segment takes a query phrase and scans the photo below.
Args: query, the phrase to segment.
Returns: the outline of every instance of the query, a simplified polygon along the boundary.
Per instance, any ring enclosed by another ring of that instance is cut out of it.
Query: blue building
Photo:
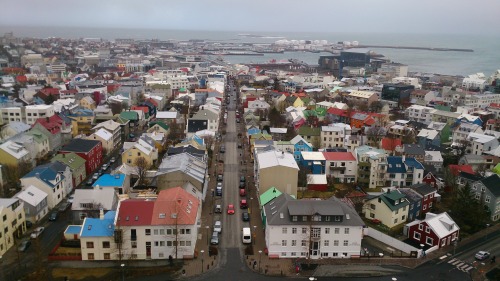
[[[306,151],[304,152],[309,152],[313,151],[313,147],[311,143],[309,143],[303,139],[300,135],[296,135],[290,142],[294,148],[293,152],[295,160],[296,160],[298,164],[301,160],[301,152]]]
[[[299,166],[306,167],[311,170],[312,174],[325,174],[325,170],[326,160],[323,153],[321,152],[305,151],[301,151],[300,153],[300,157]]]
[[[130,188],[130,184],[126,175],[122,174],[104,174],[100,177],[99,177],[93,185],[94,188],[113,188],[119,194],[123,194],[127,193],[129,188]]]
[[[416,219],[418,219],[421,214],[421,209],[422,195],[410,188],[400,188],[399,190],[408,200],[410,204],[408,214],[407,221],[410,222]]]

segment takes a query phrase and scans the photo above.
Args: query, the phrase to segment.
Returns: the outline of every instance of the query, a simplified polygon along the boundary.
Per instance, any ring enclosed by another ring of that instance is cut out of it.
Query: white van
[[[242,231],[242,242],[245,244],[250,244],[252,243],[251,236],[251,231],[249,227],[244,227]]]

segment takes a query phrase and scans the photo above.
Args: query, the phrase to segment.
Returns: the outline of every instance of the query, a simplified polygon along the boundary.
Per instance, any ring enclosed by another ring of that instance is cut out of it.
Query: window
[[[167,246],[170,247],[172,246],[172,241],[167,241]]]
[[[335,234],[339,234],[340,228],[335,228],[334,232]]]
[[[94,242],[86,242],[86,247],[90,249],[90,248],[94,248]]]
[[[292,216],[292,221],[296,222],[297,220],[297,216]]]
[[[429,237],[427,237],[426,240],[426,244],[431,245],[433,245],[433,238]]]
[[[315,238],[320,238],[321,228],[312,228],[312,237]]]
[[[287,246],[287,240],[282,240],[282,246]]]
[[[324,246],[329,246],[329,240],[324,240]]]
[[[420,233],[416,232],[414,232],[414,236],[413,234],[414,239],[420,240],[421,237]]]
[[[292,228],[292,234],[296,234],[297,232],[297,228],[293,227],[295,228]]]
[[[302,221],[307,221],[307,216],[302,216]]]
[[[87,256],[88,260],[94,260],[94,253],[89,253],[87,254],[88,258]]]
[[[374,213],[370,213],[370,218],[375,218],[375,214]]]
[[[338,253],[332,253],[332,254],[333,257],[337,257],[338,255]]]
[[[302,234],[306,234],[307,232],[307,228],[302,228]]]
[[[425,231],[426,233],[430,233],[430,228],[427,226]]]
[[[153,231],[154,235],[158,235],[159,231],[158,229],[154,229]]]
[[[348,240],[344,240],[343,245],[344,246],[348,246]]]
[[[137,248],[137,241],[131,241],[131,248]]]
[[[104,260],[110,260],[110,253],[104,253]]]
[[[339,240],[334,240],[334,246],[339,246]]]
[[[330,228],[325,228],[325,234],[330,234]]]
[[[284,258],[286,256],[286,252],[282,252],[281,254]]]
[[[345,234],[349,234],[349,228],[345,228],[344,232]]]
[[[427,209],[427,205],[423,205],[423,210],[426,210]]]
[[[486,196],[485,198],[485,202],[488,203],[490,202],[490,196]],[[432,204],[431,202],[429,205]]]
[[[403,222],[406,218],[406,216],[404,214],[401,219],[402,219]]]
[[[108,241],[103,241],[102,243],[102,247],[105,248],[110,248],[110,242]]]
[[[287,234],[287,228],[283,227],[285,228],[282,228],[282,234]]]
[[[395,220],[394,218],[394,223],[395,225],[398,221],[397,217]]]
[[[304,247],[307,245],[306,242],[306,240],[302,240],[301,242],[301,246]]]
[[[293,257],[297,256],[296,252],[291,252],[291,256]]]
[[[297,242],[297,240],[292,240],[291,242],[291,246],[296,246]]]
[[[376,209],[376,205],[374,204],[370,204],[370,208],[373,210],[375,210]]]

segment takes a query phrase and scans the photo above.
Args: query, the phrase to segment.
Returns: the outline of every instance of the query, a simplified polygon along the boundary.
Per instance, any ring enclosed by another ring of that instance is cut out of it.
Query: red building
[[[427,213],[424,220],[416,220],[406,225],[405,226],[404,231],[410,239],[414,241],[417,244],[424,244],[426,249],[436,246],[440,248],[444,246],[451,245],[459,236],[459,227],[448,214],[445,212],[440,214]]]
[[[408,187],[412,189],[422,196],[421,209],[421,213],[422,215],[429,212],[433,206],[435,204],[437,191],[432,187],[429,185],[423,183],[421,184],[415,184]]]
[[[424,176],[423,181],[423,182],[429,185],[437,190],[441,189],[444,184],[444,183],[431,172],[429,172]]]
[[[73,139],[58,152],[61,153],[68,153],[73,152],[86,160],[85,166],[86,170],[86,174],[89,175],[94,171],[101,166],[102,162],[103,150],[102,143],[97,140],[77,139]]]

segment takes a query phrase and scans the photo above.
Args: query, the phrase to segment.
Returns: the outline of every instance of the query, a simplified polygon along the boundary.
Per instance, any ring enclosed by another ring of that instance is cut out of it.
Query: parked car
[[[490,257],[490,253],[485,251],[479,251],[479,252],[475,254],[475,258],[480,261],[488,259]]]
[[[71,194],[68,198],[68,200],[66,200],[70,203],[73,203],[74,199],[74,194]]]
[[[58,216],[57,213],[58,212],[52,212],[49,216],[49,221],[56,221]]]
[[[220,153],[225,153],[225,147],[226,146],[222,145],[220,147]]]
[[[117,158],[113,157],[110,159],[110,163],[115,163],[116,159]]]
[[[239,188],[245,188],[245,182],[241,182],[240,180],[239,184]]]
[[[72,204],[73,203],[67,202],[63,203],[62,203],[59,208],[59,210],[58,208],[59,212],[63,212],[67,210]]]
[[[31,228],[33,225],[34,224],[30,221],[26,221],[26,228]]]
[[[30,237],[33,239],[35,239],[40,236],[43,231],[44,231],[44,227],[38,227],[31,233]]]
[[[28,249],[31,244],[31,241],[29,240],[23,240],[20,244],[18,248],[19,253],[20,252],[24,252]]]
[[[243,188],[241,188],[239,192],[240,196],[244,197],[245,195],[246,197],[246,190]]]
[[[249,221],[250,219],[248,212],[243,212],[242,215],[242,220],[245,221]]]
[[[233,204],[229,204],[228,207],[227,214],[232,215],[235,213],[234,205]]]
[[[240,208],[242,209],[246,209],[248,208],[248,204],[246,199],[241,199],[240,202]]]
[[[92,185],[94,181],[93,178],[89,178],[91,179],[87,180],[86,184],[87,186],[91,186]]]
[[[97,180],[99,178],[100,174],[98,173],[94,173],[92,177],[92,180]]]
[[[219,235],[222,231],[222,228],[221,221],[215,221],[214,225],[214,229],[213,229],[214,231],[219,233]]]
[[[218,174],[217,176],[217,180],[218,182],[222,182],[223,180],[223,175],[222,174]]]
[[[215,231],[214,231],[211,238],[211,242],[209,242],[213,245],[217,245],[219,244],[219,240],[218,233]]]
[[[107,164],[103,164],[101,169],[104,170],[108,169],[109,167],[110,166],[106,163]]]
[[[215,204],[215,208],[214,212],[217,213],[221,213],[222,212],[222,208],[220,204],[216,205]]]

